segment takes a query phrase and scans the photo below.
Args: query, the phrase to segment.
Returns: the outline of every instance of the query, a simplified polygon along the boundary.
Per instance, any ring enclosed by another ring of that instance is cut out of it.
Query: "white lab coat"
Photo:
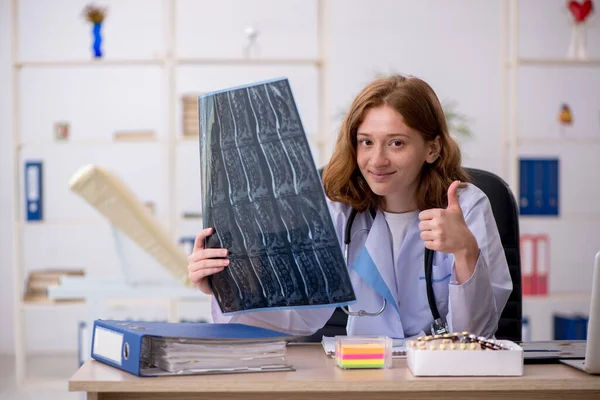
[[[365,310],[373,313],[381,308],[384,296],[388,299],[386,309],[379,316],[349,316],[347,330],[349,335],[384,335],[396,338],[409,337],[429,332],[433,318],[428,304],[424,274],[424,245],[420,235],[418,215],[412,222],[398,255],[397,269],[395,274],[389,229],[382,211],[378,210],[374,221],[369,212],[358,213],[352,226],[348,268],[357,301],[348,307],[352,311]],[[451,331],[469,331],[489,338],[495,333],[500,315],[512,290],[512,284],[504,252],[489,201],[485,194],[471,183],[464,189],[459,189],[459,202],[467,224],[479,244],[480,254],[473,274],[470,279],[460,285],[456,282],[453,255],[436,251],[433,266],[433,285],[437,305],[440,315],[446,318]],[[265,327],[296,335],[311,335],[326,323],[334,311],[335,307],[305,308],[286,310],[260,311],[224,316],[213,297],[211,307],[214,322],[234,322]],[[327,200],[337,235],[342,248],[345,228],[351,208],[347,205]]]

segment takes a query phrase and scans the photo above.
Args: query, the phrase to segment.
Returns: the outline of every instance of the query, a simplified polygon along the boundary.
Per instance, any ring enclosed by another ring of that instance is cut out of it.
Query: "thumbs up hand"
[[[459,201],[457,191],[461,181],[455,181],[448,187],[448,205],[446,209],[431,209],[422,211],[419,215],[420,222],[418,227],[421,231],[421,237],[426,248],[436,251],[453,254],[455,258],[457,280],[461,283],[465,281],[471,276],[476,264],[479,253],[479,248],[476,240],[466,223]]]
[[[447,210],[459,213],[462,217],[462,211],[460,207],[457,191],[461,181],[455,181],[449,186],[447,195],[448,201]]]

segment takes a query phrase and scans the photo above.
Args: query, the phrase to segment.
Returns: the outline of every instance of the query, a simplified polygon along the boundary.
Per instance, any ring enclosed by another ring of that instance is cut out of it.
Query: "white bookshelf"
[[[534,144],[542,146],[547,145],[558,145],[566,143],[569,144],[575,144],[584,146],[593,145],[600,145],[600,137],[596,138],[592,137],[587,138],[583,137],[569,138],[553,138],[531,137],[523,137],[518,139],[518,144]]]
[[[162,29],[163,51],[150,57],[107,56],[101,59],[82,58],[62,59],[22,57],[21,41],[20,12],[22,0],[11,0],[12,19],[11,48],[12,72],[13,136],[14,182],[14,245],[13,258],[15,375],[18,386],[35,387],[43,383],[62,384],[51,377],[38,376],[34,379],[27,378],[34,366],[26,360],[31,359],[26,347],[26,338],[29,333],[25,313],[59,309],[80,310],[83,306],[87,311],[101,303],[111,306],[138,304],[166,305],[171,319],[178,319],[180,304],[199,299],[184,290],[179,294],[173,294],[173,288],[161,291],[141,289],[129,292],[122,288],[79,288],[73,292],[79,295],[87,289],[86,296],[95,304],[67,303],[45,304],[32,304],[23,302],[25,278],[24,254],[27,244],[23,232],[33,226],[46,227],[71,228],[104,226],[108,223],[101,218],[58,217],[37,222],[27,222],[24,215],[23,176],[22,154],[26,151],[43,154],[42,150],[59,149],[75,153],[88,149],[108,151],[141,144],[156,146],[164,164],[167,187],[161,189],[166,193],[164,208],[160,219],[167,228],[173,240],[177,240],[183,225],[190,222],[199,223],[200,219],[184,219],[177,213],[177,196],[178,151],[189,146],[197,147],[197,137],[184,137],[179,132],[178,102],[181,89],[179,73],[182,68],[200,67],[221,68],[251,68],[307,67],[316,69],[316,97],[310,100],[316,105],[316,128],[306,132],[312,138],[311,143],[318,153],[317,165],[323,165],[328,157],[327,145],[331,139],[330,115],[328,35],[329,5],[327,0],[295,1],[292,5],[301,7],[314,18],[309,22],[315,24],[316,48],[310,55],[301,54],[296,57],[292,54],[243,57],[231,56],[194,56],[185,51],[185,45],[177,41],[178,23],[183,26],[183,38],[189,41],[185,34],[185,25],[191,23],[187,15],[181,13],[179,7],[192,4],[185,0],[162,0]],[[75,71],[97,74],[108,69],[143,69],[158,68],[157,76],[165,98],[161,112],[164,132],[153,139],[142,141],[119,141],[103,138],[69,138],[66,142],[32,139],[23,138],[21,99],[23,73],[30,70]],[[265,10],[284,7],[274,0],[264,0]],[[279,38],[265,37],[267,43],[278,43]],[[67,38],[68,46],[75,39]]]
[[[595,67],[600,66],[600,59],[586,59],[582,60],[576,59],[565,59],[555,58],[557,59],[550,58],[546,59],[542,58],[517,58],[516,63],[510,65],[513,66],[534,66],[553,67],[576,66],[580,67],[583,66]]]
[[[555,155],[572,155],[585,150],[594,149],[600,150],[600,134],[593,136],[552,136],[544,129],[526,131],[519,126],[519,117],[524,113],[519,95],[527,79],[518,75],[525,69],[539,71],[570,71],[575,69],[585,71],[597,69],[600,65],[600,58],[595,56],[585,59],[566,58],[567,48],[561,49],[565,57],[529,55],[522,55],[519,51],[522,32],[520,32],[520,7],[529,0],[500,0],[502,8],[502,95],[503,146],[502,150],[503,172],[518,202],[519,196],[519,156],[536,154],[540,156]],[[568,312],[587,313],[589,309],[590,294],[585,289],[571,288],[581,292],[553,292],[549,290],[549,295],[523,296],[523,316],[529,317],[529,330],[533,332],[532,340],[552,340],[552,317],[554,313]],[[552,237],[566,227],[581,226],[583,231],[591,224],[597,224],[600,219],[599,209],[564,210],[565,196],[561,196],[561,211],[559,216],[523,216],[519,218],[522,227],[530,228],[534,226],[543,231],[549,231],[551,246],[559,246],[552,243]],[[588,185],[589,181],[571,175],[567,176],[565,170],[560,172],[561,185],[568,179],[580,185]],[[560,278],[565,279],[568,262],[561,266],[557,260],[552,260],[551,269],[561,269]],[[587,253],[592,254],[594,243],[576,243]],[[564,32],[557,27],[556,32],[545,32],[551,37],[547,40],[554,40]],[[562,4],[565,14],[560,22],[568,26],[566,4]],[[558,17],[554,16],[543,21],[547,24],[559,22]],[[553,7],[558,11],[556,2],[543,2],[544,7]],[[549,116],[554,122],[558,112],[558,108]],[[577,238],[566,238],[563,233],[560,238],[578,242]],[[591,254],[588,263],[591,272],[593,261]],[[540,6],[542,2],[537,2],[532,6]],[[581,281],[584,275],[580,274],[577,278]],[[548,82],[549,87],[556,82]],[[540,30],[537,35],[545,33]],[[538,46],[545,49],[549,46]],[[539,30],[541,25],[535,27]]]
[[[149,65],[164,66],[166,62],[166,59],[103,59],[94,60],[85,59],[81,60],[59,60],[55,61],[51,60],[32,60],[18,61],[13,65],[17,68],[45,68],[43,67],[52,68],[86,67],[118,66],[134,66]]]
[[[509,177],[509,183],[518,199],[519,175],[518,177],[519,148],[521,144],[532,143],[541,145],[558,144],[565,142],[585,145],[600,144],[600,137],[578,137],[572,138],[540,137],[532,138],[520,136],[518,124],[519,108],[518,96],[520,85],[518,74],[519,70],[526,67],[549,68],[587,67],[592,68],[600,67],[600,58],[577,59],[561,58],[521,57],[519,53],[519,4],[526,0],[500,0],[502,4],[503,16],[502,15],[503,35],[502,49],[503,83],[502,102],[504,142],[508,149],[503,158],[505,176]]]
[[[294,59],[285,59],[281,58],[267,59],[255,59],[233,58],[217,58],[213,59],[209,58],[182,58],[177,60],[177,63],[181,65],[309,65],[320,66],[323,62],[319,59],[304,59],[300,58]]]

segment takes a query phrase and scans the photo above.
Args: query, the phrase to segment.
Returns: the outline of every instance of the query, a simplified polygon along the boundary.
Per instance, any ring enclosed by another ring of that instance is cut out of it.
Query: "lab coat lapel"
[[[389,230],[387,223],[382,213],[378,210],[377,214],[367,238],[364,246],[352,267],[361,277],[365,281],[375,290],[387,300],[388,304],[393,306],[400,315],[397,301],[396,286],[393,274],[393,267],[391,242]]]

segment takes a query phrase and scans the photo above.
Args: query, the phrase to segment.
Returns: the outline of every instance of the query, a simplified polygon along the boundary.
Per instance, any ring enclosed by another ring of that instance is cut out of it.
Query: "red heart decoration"
[[[568,7],[574,17],[576,22],[579,23],[584,22],[591,12],[592,12],[593,8],[592,0],[586,0],[581,3],[575,0],[571,0],[568,4]]]

